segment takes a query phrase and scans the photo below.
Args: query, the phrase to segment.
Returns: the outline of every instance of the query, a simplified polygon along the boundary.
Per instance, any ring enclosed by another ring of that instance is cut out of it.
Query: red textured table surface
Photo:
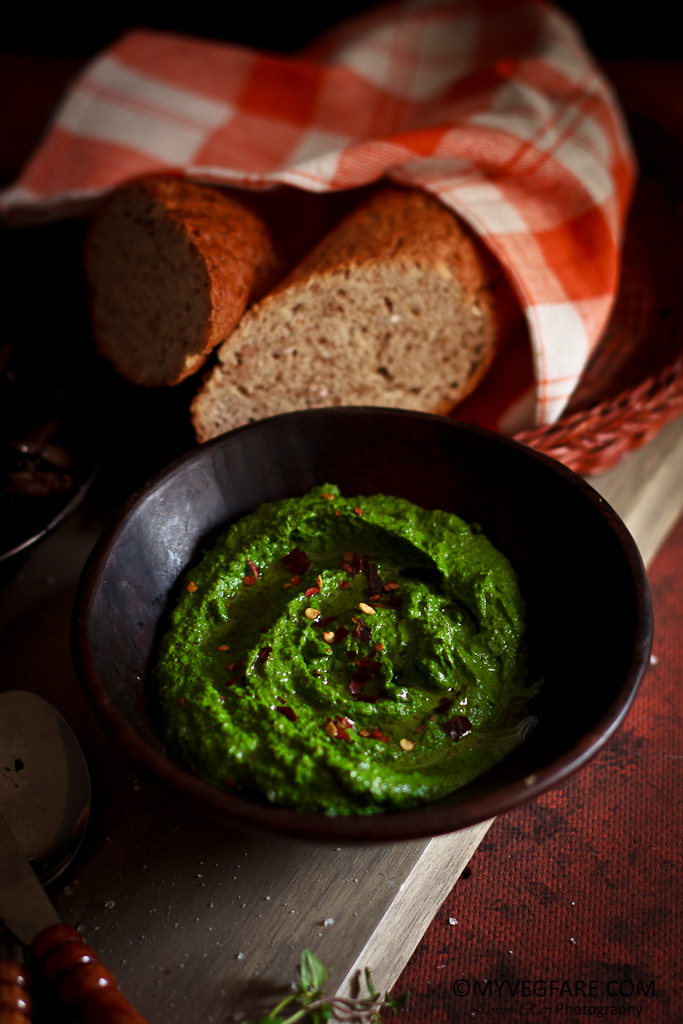
[[[585,770],[539,800],[497,820],[419,945],[394,990],[412,992],[409,1007],[400,1014],[402,1024],[432,1024],[477,1020],[640,1020],[649,1024],[677,1024],[683,1020],[683,883],[681,846],[683,789],[683,519],[649,569],[655,616],[653,659],[631,711],[613,740]]]

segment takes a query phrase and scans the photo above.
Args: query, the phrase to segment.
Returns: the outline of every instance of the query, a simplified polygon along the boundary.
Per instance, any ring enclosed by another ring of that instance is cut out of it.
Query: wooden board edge
[[[347,973],[337,991],[336,995],[349,996],[356,994],[360,977],[367,966],[372,968],[373,982],[378,990],[391,990],[426,930],[492,824],[494,818],[466,829],[430,840],[419,859],[400,887],[394,899]]]

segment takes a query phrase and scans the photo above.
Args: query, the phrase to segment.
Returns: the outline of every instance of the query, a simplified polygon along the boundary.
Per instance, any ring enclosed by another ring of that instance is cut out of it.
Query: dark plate
[[[82,501],[92,482],[104,445],[110,376],[94,353],[88,317],[88,296],[81,266],[81,251],[85,225],[77,221],[0,233],[0,296],[3,304],[0,322],[0,562],[26,549],[54,528]]]
[[[560,782],[596,754],[624,718],[648,661],[652,634],[652,616],[647,578],[636,545],[618,516],[589,485],[554,460],[512,441],[438,417],[393,410],[344,408],[287,414],[238,429],[183,455],[130,499],[99,542],[84,571],[75,607],[73,639],[77,670],[97,712],[115,743],[153,776],[213,814],[246,828],[339,844],[409,840],[455,831],[509,810]],[[446,509],[478,523],[516,568],[528,609],[528,641],[532,674],[546,677],[537,712],[541,721],[528,740],[489,772],[449,797],[413,810],[370,817],[328,817],[263,806],[219,790],[191,773],[164,745],[150,675],[159,630],[182,573],[230,522],[266,501],[299,494],[326,481],[337,483],[346,495],[384,492],[401,496],[425,507]]]

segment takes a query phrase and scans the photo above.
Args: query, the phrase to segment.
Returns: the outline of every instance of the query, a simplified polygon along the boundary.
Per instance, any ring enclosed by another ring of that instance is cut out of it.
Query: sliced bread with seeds
[[[218,352],[218,360],[192,404],[192,418],[197,438],[204,441],[241,424],[286,411],[327,406],[368,405],[399,407],[444,414],[473,390],[488,368],[503,335],[522,317],[497,263],[470,230],[440,202],[420,191],[386,186],[347,217],[274,289],[245,315]]]
[[[131,382],[147,386],[175,385],[199,369],[215,346],[231,333],[248,304],[263,296],[283,273],[268,230],[262,220],[238,201],[216,190],[177,178],[157,177],[135,182],[116,190],[105,202],[91,225],[85,248],[85,268],[92,290],[92,324],[98,350]]]

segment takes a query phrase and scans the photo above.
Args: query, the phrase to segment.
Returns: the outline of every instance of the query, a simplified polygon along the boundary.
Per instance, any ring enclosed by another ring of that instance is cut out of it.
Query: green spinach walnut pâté
[[[492,766],[519,742],[527,723],[527,704],[539,687],[528,679],[524,641],[524,604],[513,567],[475,525],[471,527],[451,512],[424,509],[400,498],[385,495],[345,498],[334,485],[323,485],[300,497],[267,503],[237,522],[186,576],[162,644],[155,677],[165,716],[167,740],[199,775],[220,788],[273,805],[334,815],[368,814],[417,806],[457,789]]]

